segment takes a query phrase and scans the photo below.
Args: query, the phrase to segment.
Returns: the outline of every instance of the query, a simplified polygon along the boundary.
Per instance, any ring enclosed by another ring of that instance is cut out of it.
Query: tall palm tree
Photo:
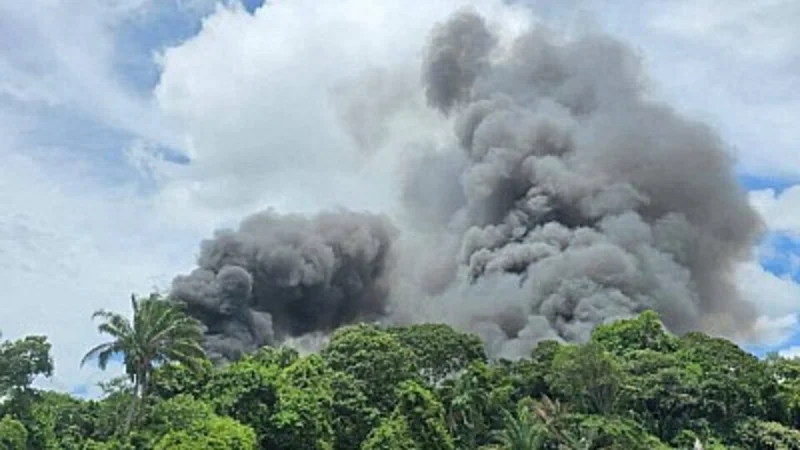
[[[98,366],[104,371],[113,356],[122,355],[126,373],[133,384],[135,395],[141,399],[148,394],[150,376],[157,365],[172,361],[194,366],[196,361],[204,357],[204,352],[201,346],[202,332],[197,322],[185,314],[177,303],[165,300],[156,294],[152,294],[146,299],[139,301],[132,295],[131,300],[133,312],[132,322],[121,315],[104,310],[98,310],[92,315],[92,319],[100,318],[104,320],[98,327],[99,332],[110,336],[112,340],[97,346],[88,351],[81,361],[81,367],[88,361],[96,358]]]

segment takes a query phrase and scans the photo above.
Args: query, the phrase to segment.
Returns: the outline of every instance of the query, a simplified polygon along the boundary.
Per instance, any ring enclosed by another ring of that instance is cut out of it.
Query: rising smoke
[[[344,324],[381,317],[386,311],[389,286],[388,277],[391,266],[390,250],[395,230],[383,216],[345,212],[322,213],[312,218],[264,212],[245,219],[237,230],[219,230],[213,238],[202,243],[197,269],[187,276],[177,276],[173,282],[172,296],[186,303],[190,314],[206,325],[206,347],[211,359],[233,359],[248,351],[311,332],[328,332]]]
[[[217,358],[230,359],[255,348],[365,320],[396,322],[442,321],[482,335],[491,354],[510,358],[523,355],[542,338],[584,341],[596,324],[653,309],[659,312],[668,328],[678,333],[699,329],[740,337],[750,332],[756,316],[753,306],[741,298],[732,278],[735,265],[746,260],[762,226],[733,175],[733,163],[718,136],[708,126],[679,116],[667,106],[648,99],[639,59],[624,44],[600,35],[565,40],[536,27],[505,45],[477,13],[462,10],[433,30],[420,69],[426,108],[437,111],[452,130],[452,141],[405,163],[405,186],[400,195],[411,223],[402,227],[403,244],[399,246],[393,226],[383,216],[343,211],[322,213],[312,218],[263,213],[247,218],[236,231],[221,231],[202,244],[197,270],[174,280],[172,296],[189,304],[190,312],[207,326],[207,349]],[[349,121],[344,127],[360,146],[371,144],[391,131],[375,118]],[[398,82],[398,97],[405,97],[409,86]],[[343,119],[360,117],[353,108]]]

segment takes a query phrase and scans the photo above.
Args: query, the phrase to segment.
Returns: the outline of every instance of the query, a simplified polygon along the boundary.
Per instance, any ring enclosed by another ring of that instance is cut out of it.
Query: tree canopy
[[[0,449],[130,450],[149,449],[249,450],[266,449],[307,450],[476,450],[693,449],[698,441],[706,449],[800,449],[800,361],[772,355],[761,360],[726,340],[697,333],[677,337],[666,332],[653,312],[599,326],[585,344],[543,341],[521,360],[489,360],[478,337],[438,323],[389,328],[362,324],[338,329],[321,352],[303,355],[287,347],[265,347],[232,363],[214,366],[202,353],[198,328],[177,306],[155,296],[132,302],[132,319],[105,310],[94,315],[103,319],[99,330],[112,338],[88,353],[102,368],[119,352],[127,377],[103,385],[105,394],[99,399],[81,399],[66,394],[36,390],[30,385],[36,376],[50,376],[54,370],[48,340],[40,335],[0,343],[0,384],[5,399],[0,404]],[[130,421],[131,405],[137,405],[137,420]]]

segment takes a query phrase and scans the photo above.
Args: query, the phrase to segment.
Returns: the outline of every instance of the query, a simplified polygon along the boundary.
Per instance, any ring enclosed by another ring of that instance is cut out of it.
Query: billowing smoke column
[[[311,219],[263,214],[248,218],[237,232],[222,232],[203,245],[196,272],[174,280],[173,295],[190,303],[192,313],[208,326],[208,348],[227,357],[265,343],[381,316],[390,321],[445,321],[484,336],[491,354],[509,357],[524,355],[540,339],[584,340],[596,324],[651,309],[660,312],[667,327],[678,333],[696,329],[746,336],[756,319],[753,306],[741,299],[731,276],[737,263],[748,259],[761,225],[733,176],[733,164],[717,135],[705,125],[678,116],[666,106],[647,100],[639,61],[624,45],[603,36],[564,41],[536,28],[503,45],[478,14],[462,10],[433,31],[422,66],[422,87],[428,107],[439,111],[453,129],[453,145],[434,149],[409,165],[402,196],[408,217],[414,218],[409,231],[438,245],[401,246],[404,252],[390,278],[393,231],[383,218],[345,212],[323,214]],[[351,122],[347,127],[358,135],[372,135]]]
[[[455,178],[449,173],[417,172],[423,178],[451,176],[449,183],[463,187],[463,204],[447,206],[454,212],[449,226],[462,230],[459,279],[471,283],[516,284],[522,293],[488,300],[493,306],[479,305],[489,321],[460,316],[455,322],[470,322],[498,342],[498,351],[512,356],[527,351],[535,340],[548,336],[582,341],[597,323],[651,309],[659,310],[667,326],[677,332],[715,327],[719,333],[747,332],[756,316],[752,306],[741,299],[731,277],[735,264],[750,257],[750,250],[761,224],[733,177],[733,165],[717,136],[704,125],[681,118],[666,107],[646,100],[638,60],[622,44],[603,37],[589,37],[563,43],[539,29],[518,37],[508,48],[501,48],[481,17],[463,11],[435,30],[422,70],[428,104],[453,117],[458,150],[439,154],[452,161],[459,152],[466,168]],[[449,202],[435,196],[443,189],[410,197],[422,211]],[[454,297],[469,296],[469,289],[460,289]],[[409,185],[425,185],[419,179]],[[426,167],[443,167],[427,162]]]
[[[273,212],[260,213],[245,219],[237,230],[218,231],[214,238],[203,242],[197,268],[189,276],[177,276],[173,282],[172,296],[186,303],[190,314],[206,325],[206,348],[211,358],[218,360],[235,359],[243,353],[296,336],[315,331],[328,332],[344,324],[383,316],[386,309],[391,244],[395,231],[384,217],[342,211],[320,214],[310,219],[294,215],[279,215]]]

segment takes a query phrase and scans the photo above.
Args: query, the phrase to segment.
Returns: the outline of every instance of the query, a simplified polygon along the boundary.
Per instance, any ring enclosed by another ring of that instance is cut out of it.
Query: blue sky
[[[764,339],[746,345],[756,352],[781,349],[789,354],[800,353],[800,328],[795,323],[800,304],[800,130],[794,122],[800,113],[800,3],[791,0],[597,1],[519,0],[509,7],[500,0],[435,0],[412,10],[385,0],[299,0],[263,5],[260,0],[38,0],[31,2],[0,2],[0,193],[0,276],[7,299],[0,326],[6,337],[45,332],[53,341],[58,373],[48,386],[89,395],[95,382],[110,375],[77,366],[83,351],[99,340],[88,317],[95,308],[128,309],[128,294],[166,287],[173,275],[191,268],[198,241],[217,227],[266,206],[305,212],[339,204],[354,208],[392,210],[393,186],[385,182],[392,174],[359,166],[331,120],[327,100],[328,88],[372,66],[412,68],[429,26],[464,4],[473,4],[486,15],[512,28],[530,20],[529,6],[539,19],[566,33],[595,28],[628,42],[645,59],[653,96],[717,128],[739,161],[737,173],[770,230],[757,250],[759,262],[742,268],[740,282],[764,315]],[[318,192],[321,179],[338,187]]]

